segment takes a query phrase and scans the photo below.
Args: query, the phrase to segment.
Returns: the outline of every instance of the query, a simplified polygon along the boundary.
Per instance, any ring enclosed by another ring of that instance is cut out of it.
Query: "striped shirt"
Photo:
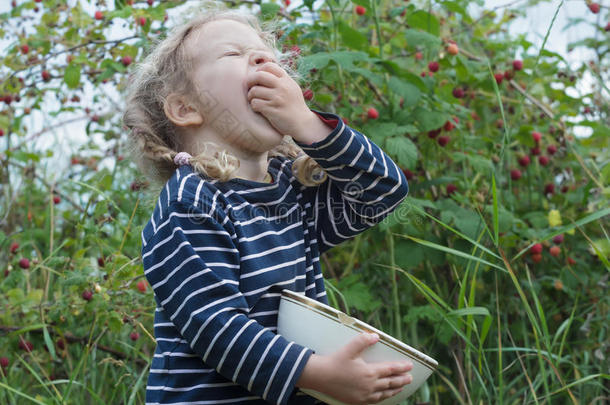
[[[318,401],[298,390],[296,383],[313,351],[277,334],[277,319],[281,290],[289,289],[328,304],[319,258],[321,253],[349,239],[380,222],[402,202],[408,193],[408,184],[403,172],[383,151],[363,134],[345,124],[336,114],[311,110],[334,129],[325,139],[309,145],[294,141],[325,170],[329,178],[317,187],[304,187],[292,173],[292,160],[286,157],[272,157],[267,164],[273,179],[271,184],[236,178],[222,183],[195,172],[190,165],[180,165],[161,191],[154,212],[142,232],[142,257],[145,276],[152,287],[156,304],[154,323],[156,348],[149,372],[146,390],[146,404],[314,404]]]

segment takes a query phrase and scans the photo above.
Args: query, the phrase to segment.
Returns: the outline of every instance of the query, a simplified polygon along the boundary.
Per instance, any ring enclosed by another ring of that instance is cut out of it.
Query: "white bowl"
[[[378,342],[363,351],[362,358],[367,362],[378,362],[410,360],[413,364],[413,369],[409,372],[413,377],[412,383],[406,385],[400,393],[379,403],[381,405],[396,405],[403,401],[417,390],[433,372],[438,365],[437,361],[415,349],[379,330],[336,309],[298,293],[283,289],[280,303],[278,321],[278,333],[287,339],[314,350],[318,355],[329,355],[340,349],[353,338],[363,332],[376,333],[381,337]],[[347,405],[315,390],[306,389],[300,389],[305,393],[330,405]]]

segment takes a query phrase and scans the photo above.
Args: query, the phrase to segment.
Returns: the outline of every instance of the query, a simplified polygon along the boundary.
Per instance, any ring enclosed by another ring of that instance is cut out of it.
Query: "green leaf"
[[[429,199],[419,199],[412,197],[408,196],[406,200],[412,205],[413,205],[418,208],[422,209],[427,207],[428,208],[435,209],[437,208],[433,201],[427,200]]]
[[[342,20],[340,20],[338,25],[338,29],[342,39],[345,45],[350,48],[360,50],[364,50],[368,45],[369,41],[367,37],[363,34],[357,30],[351,27]]]
[[[539,229],[544,229],[548,228],[548,221],[546,213],[538,211],[534,211],[523,214],[523,218],[531,223],[532,227]]]
[[[483,173],[489,172],[494,168],[489,158],[481,156],[474,154],[467,154],[462,152],[456,151],[454,154],[454,158],[456,162],[464,161],[472,166],[475,171]]]
[[[355,61],[372,62],[373,60],[369,57],[367,53],[360,51],[340,51],[336,52],[319,52],[299,58],[298,72],[306,76],[313,67],[319,70],[325,68],[332,60],[346,70],[350,71],[357,68],[354,64]]]
[[[479,231],[485,227],[481,219],[477,213],[464,208],[460,208],[459,210],[455,212],[454,220],[456,228],[471,239],[475,239]]]
[[[398,135],[403,135],[410,132],[417,131],[417,129],[411,125],[398,125],[394,122],[381,122],[379,123],[371,122],[363,125],[363,131],[369,135],[377,143],[382,144],[386,138]]]
[[[367,284],[363,283],[359,274],[352,274],[340,279],[337,286],[344,296],[345,299],[349,305],[355,307],[357,310],[369,312],[375,310],[382,303],[372,295],[371,290]]]
[[[111,311],[109,316],[107,320],[108,320],[108,325],[110,329],[113,333],[119,333],[121,330],[123,325],[122,318],[116,311]]]
[[[407,314],[403,318],[403,322],[408,323],[416,322],[421,319],[426,319],[433,322],[437,322],[442,320],[443,318],[439,311],[430,305],[425,305],[421,306],[414,306],[410,307]]]
[[[420,131],[426,132],[437,129],[444,125],[449,118],[448,114],[440,112],[432,111],[422,107],[417,107],[413,114],[416,118]]]
[[[268,19],[274,17],[277,13],[280,10],[281,6],[275,3],[271,3],[270,2],[266,3],[260,4],[261,14],[264,19]]]
[[[98,218],[99,218],[103,215],[108,212],[108,202],[105,200],[100,200],[96,205],[94,211],[94,216]]]
[[[309,55],[303,56],[299,61],[298,69],[300,73],[306,75],[310,70],[315,68],[319,70],[325,68],[332,59],[332,55],[328,53],[323,52],[320,52]]]
[[[410,83],[394,76],[389,79],[389,87],[397,94],[403,97],[404,101],[403,108],[407,108],[416,105],[419,101],[421,97],[421,93],[417,87]]]
[[[432,186],[441,185],[445,185],[452,182],[459,180],[459,177],[447,176],[440,177],[434,178],[431,180],[427,180],[418,182],[413,185],[411,191],[422,190],[428,190]]]
[[[339,52],[335,52],[331,53],[332,59],[344,69],[349,70],[354,67],[355,67],[354,62],[359,61],[365,62],[369,62],[370,60],[368,56],[365,52],[357,51],[343,51]]]
[[[443,1],[442,4],[447,10],[456,13],[460,14],[466,17],[468,17],[468,15],[465,9],[461,6],[459,2],[453,1]]]
[[[384,86],[384,78],[380,75],[374,72],[369,69],[354,67],[347,70],[351,72],[351,73],[355,73],[360,75],[364,77],[372,83],[378,87]]]
[[[357,5],[360,5],[366,8],[367,10],[371,8],[370,1],[368,0],[351,0],[351,2]]]
[[[87,27],[87,28],[94,24],[94,20],[82,7],[80,2],[76,2],[74,7],[70,7],[70,16],[71,26],[75,28],[80,29]],[[111,14],[109,17],[112,18]]]
[[[405,6],[401,6],[399,7],[395,7],[390,10],[389,15],[392,18],[397,16],[401,14],[407,7]]]
[[[59,19],[59,13],[49,12],[42,14],[41,22],[46,26],[49,27],[55,26],[57,23]]]
[[[524,227],[526,226],[524,222],[519,218],[516,218],[513,213],[509,211],[500,204],[498,206],[498,231],[503,233],[507,232],[511,230],[513,226],[520,224]],[[494,214],[493,209],[493,204],[491,205],[486,205],[484,211],[493,217]]]
[[[20,161],[27,163],[31,160],[37,162],[41,161],[39,155],[35,153],[25,152],[21,150],[17,150],[12,153],[15,158]]]
[[[378,224],[379,230],[383,232],[389,230],[393,227],[398,224],[408,224],[409,218],[409,213],[411,209],[410,205],[404,200],[397,207]],[[419,248],[417,249],[424,250]]]
[[[96,76],[95,82],[98,83],[102,82],[103,80],[111,77],[116,73],[114,69],[110,68],[108,68],[101,73]]]
[[[484,321],[481,333],[480,342],[481,340],[481,348],[482,346],[482,345],[485,340],[490,328],[492,321],[492,317],[490,316],[488,317],[486,317]]]
[[[471,72],[476,71],[476,64],[466,59],[461,53],[455,56],[456,62],[454,66],[455,71],[458,82],[465,82],[469,80],[472,76]]]
[[[121,63],[114,61],[112,63],[112,67],[113,67],[115,71],[120,72],[122,73],[126,71],[126,67]]]
[[[397,163],[404,168],[414,169],[416,165],[418,156],[418,150],[414,143],[408,138],[404,136],[397,136],[386,139],[386,147],[390,154],[397,156]]]
[[[165,9],[162,7],[152,7],[147,9],[149,15],[155,20],[163,20],[165,16]]]
[[[8,297],[10,302],[14,303],[18,303],[24,299],[24,291],[20,288],[15,288],[10,290],[5,293],[7,297]]]
[[[412,13],[407,14],[406,20],[408,25],[413,28],[422,30],[437,37],[439,36],[440,32],[440,25],[438,19],[434,16],[426,11],[418,9]]]
[[[7,115],[0,115],[0,128],[5,129],[9,127],[10,121],[10,120]]]
[[[424,47],[422,48],[433,52],[439,49],[442,43],[440,39],[426,32],[413,29],[406,29],[405,32],[405,37],[407,41],[407,45],[414,48]]]
[[[407,269],[411,269],[417,266],[423,262],[425,258],[423,249],[418,245],[412,241],[404,240],[397,240],[395,243],[395,254],[396,264],[401,267]],[[401,209],[402,206],[397,209]]]
[[[67,85],[70,89],[74,89],[78,87],[80,82],[81,72],[81,65],[70,63],[66,68],[64,74],[64,80]]]
[[[488,309],[484,307],[466,307],[468,308],[463,308],[454,310],[447,313],[448,316],[453,316],[457,317],[462,316],[479,315],[490,316],[490,313]]]
[[[498,202],[496,182],[495,178],[495,174],[492,173],[492,187],[493,209],[493,221],[494,239],[496,246],[498,245],[499,235],[498,237],[499,232],[498,209]]]
[[[56,355],[53,341],[52,340],[48,331],[46,324],[43,327],[43,337],[46,345],[53,360],[57,359],[56,358]]]
[[[326,105],[332,102],[336,97],[330,94],[326,93],[318,93],[314,94],[314,99],[317,103],[322,105]]]
[[[315,0],[304,0],[304,4],[308,7],[310,11],[313,11],[313,5]]]
[[[476,261],[494,268],[507,273],[507,270],[500,266],[474,256],[442,245],[417,238],[404,234],[406,235],[396,235],[407,238],[421,245],[445,252],[446,252],[455,256],[466,258],[466,259]]]
[[[129,17],[133,14],[133,8],[131,7],[121,7],[123,8],[118,8],[109,13],[108,16],[110,18],[121,18],[125,19]]]

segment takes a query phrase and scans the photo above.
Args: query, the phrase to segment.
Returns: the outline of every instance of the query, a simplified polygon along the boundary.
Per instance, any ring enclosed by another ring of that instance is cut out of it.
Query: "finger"
[[[403,375],[397,376],[392,377],[384,378],[377,380],[374,387],[375,391],[384,391],[396,389],[401,388],[406,385],[411,383],[413,379],[411,375]]]
[[[392,389],[379,392],[375,394],[376,398],[374,403],[379,402],[388,398],[390,398],[400,393],[403,389],[404,388],[398,388],[396,389]]]
[[[350,358],[354,358],[360,355],[365,349],[374,344],[379,340],[379,336],[376,334],[372,334],[364,332],[350,340],[342,349],[343,354]]]
[[[259,72],[266,72],[270,73],[279,78],[283,77],[286,73],[282,67],[276,63],[272,62],[267,62],[257,67],[256,71]]]
[[[256,112],[260,112],[264,110],[268,107],[269,103],[267,100],[259,99],[260,98],[255,98],[250,101],[250,106],[252,110]]]
[[[259,85],[271,88],[277,87],[278,82],[279,78],[274,74],[270,72],[263,70],[257,70],[251,74],[248,80],[248,89],[255,85]]]
[[[390,362],[378,363],[376,364],[377,368],[377,372],[379,377],[390,377],[388,376],[403,374],[407,372],[412,370],[413,366],[412,362],[408,361],[402,362],[396,362],[388,363]]]
[[[251,87],[247,94],[248,102],[249,102],[254,98],[258,98],[262,99],[269,100],[272,98],[273,94],[273,90],[269,88],[261,86],[256,85],[256,86]]]

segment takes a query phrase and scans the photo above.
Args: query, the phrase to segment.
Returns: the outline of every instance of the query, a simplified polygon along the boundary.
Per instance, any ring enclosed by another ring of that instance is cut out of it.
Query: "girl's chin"
[[[255,122],[253,127],[257,129],[256,133],[266,134],[265,138],[274,137],[272,138],[278,137],[276,138],[283,139],[283,135],[279,133],[263,115],[259,113],[252,111],[255,117],[256,122]]]

